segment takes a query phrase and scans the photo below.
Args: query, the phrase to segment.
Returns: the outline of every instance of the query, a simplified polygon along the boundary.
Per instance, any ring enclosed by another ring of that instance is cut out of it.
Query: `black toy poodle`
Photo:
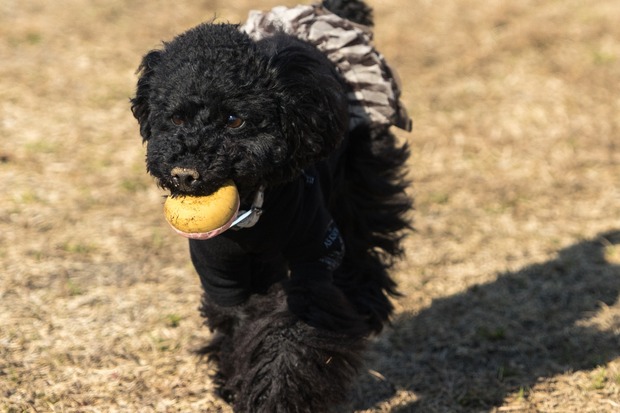
[[[409,131],[411,123],[399,100],[400,92],[395,75],[371,43],[372,10],[360,0],[326,0],[321,4],[290,8],[278,7],[266,13],[252,12],[245,26],[209,22],[193,28],[145,55],[140,66],[136,95],[130,101],[147,149],[147,169],[172,196],[206,196],[232,180],[238,189],[241,211],[228,230],[210,239],[189,239],[190,255],[204,289],[201,312],[215,336],[202,351],[217,365],[217,392],[240,413],[337,412],[361,363],[366,338],[380,331],[394,310],[389,298],[397,294],[396,285],[387,272],[402,252],[401,240],[409,226],[407,218],[412,203],[406,193],[405,165],[408,155],[407,144],[399,144],[388,128],[393,125]]]

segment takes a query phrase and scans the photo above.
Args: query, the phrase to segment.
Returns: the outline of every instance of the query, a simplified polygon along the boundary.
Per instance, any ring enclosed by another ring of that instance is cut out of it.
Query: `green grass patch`
[[[67,286],[68,294],[73,297],[74,296],[79,296],[84,294],[84,290],[77,284],[72,280],[68,278],[67,282]]]
[[[138,179],[125,179],[120,184],[122,189],[126,191],[131,193],[135,193],[141,191],[146,190],[149,186],[145,181]]]
[[[32,189],[28,189],[20,194],[17,200],[20,204],[34,204],[42,202],[42,198],[33,190]]]
[[[9,36],[7,40],[10,46],[15,47],[21,47],[27,45],[33,46],[41,44],[43,40],[43,34],[37,31],[29,31],[22,34]]]
[[[168,338],[158,337],[152,336],[151,338],[155,349],[160,352],[165,352],[178,350],[180,345],[174,340]]]
[[[597,50],[593,52],[593,60],[594,64],[599,65],[607,65],[612,64],[617,61],[617,57],[615,54],[607,52],[601,50]]]
[[[59,152],[60,146],[58,143],[46,140],[41,139],[25,144],[25,149],[29,152],[33,154],[51,154]]]
[[[605,367],[601,367],[594,371],[590,375],[590,383],[589,390],[599,390],[604,389],[608,381],[607,376],[607,371]]]
[[[61,250],[73,254],[86,255],[96,251],[97,248],[94,245],[80,242],[74,242],[71,241],[64,243],[60,246]]]
[[[171,314],[166,315],[166,325],[172,328],[178,328],[183,318],[180,315],[171,313]]]
[[[443,205],[447,204],[450,200],[450,197],[448,193],[440,192],[434,192],[429,195],[428,200],[429,204],[436,204]]]
[[[604,247],[604,257],[606,261],[612,264],[620,264],[620,245],[610,244]]]
[[[527,400],[528,397],[531,389],[521,386],[518,391],[516,396],[519,401],[523,401]]]
[[[498,341],[502,340],[506,338],[506,330],[502,327],[493,327],[491,328],[484,326],[477,329],[477,335],[482,338],[488,341]]]

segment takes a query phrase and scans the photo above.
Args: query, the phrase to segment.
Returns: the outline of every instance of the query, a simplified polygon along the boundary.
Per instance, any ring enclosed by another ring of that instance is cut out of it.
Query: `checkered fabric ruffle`
[[[312,44],[324,53],[333,62],[352,90],[349,95],[350,129],[362,124],[381,125],[393,125],[405,130],[411,131],[411,120],[400,100],[401,90],[396,72],[390,68],[385,59],[372,45],[372,33],[369,27],[357,24],[340,17],[319,5],[302,5],[291,8],[281,6],[265,12],[251,10],[247,22],[239,28],[256,41],[282,31]]]

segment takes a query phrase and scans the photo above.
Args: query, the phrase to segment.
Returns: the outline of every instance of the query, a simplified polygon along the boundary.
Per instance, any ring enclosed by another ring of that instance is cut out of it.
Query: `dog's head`
[[[304,167],[325,157],[337,147],[345,133],[348,122],[346,92],[331,63],[313,47],[283,34],[277,34],[256,42],[252,40],[234,24],[202,24],[165,44],[162,49],[149,52],[140,65],[136,96],[131,100],[133,113],[139,122],[141,135],[147,144],[147,168],[161,186],[175,194],[208,195],[230,178],[236,183],[243,199],[261,185],[274,185],[295,178]]]

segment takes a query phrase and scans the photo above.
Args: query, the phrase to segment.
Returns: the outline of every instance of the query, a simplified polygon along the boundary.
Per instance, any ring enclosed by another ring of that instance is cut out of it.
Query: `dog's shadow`
[[[395,413],[439,411],[462,412],[489,411],[498,406],[511,394],[526,397],[529,389],[540,379],[575,370],[590,370],[620,356],[620,336],[612,330],[618,329],[618,320],[610,317],[597,325],[593,317],[618,300],[620,291],[620,231],[612,231],[560,251],[556,259],[526,267],[519,271],[503,273],[492,283],[473,286],[463,293],[434,301],[430,307],[413,316],[401,316],[371,349],[369,368],[381,374],[362,380],[354,396],[356,409],[365,410],[392,396],[397,388],[415,393],[416,400],[391,409]]]

